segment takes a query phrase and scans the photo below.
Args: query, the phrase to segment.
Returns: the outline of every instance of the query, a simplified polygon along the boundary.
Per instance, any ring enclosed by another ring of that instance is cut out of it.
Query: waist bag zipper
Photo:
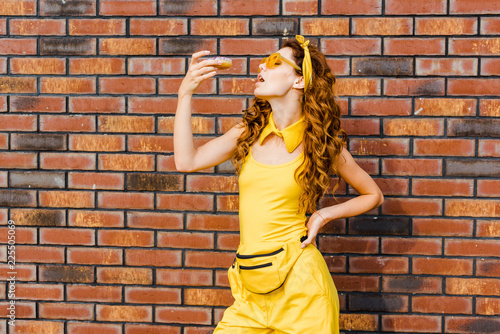
[[[278,254],[283,251],[284,251],[284,248],[281,248],[277,250],[270,253],[264,254],[248,255],[236,254],[236,258],[243,259],[250,259],[260,257],[270,256]]]

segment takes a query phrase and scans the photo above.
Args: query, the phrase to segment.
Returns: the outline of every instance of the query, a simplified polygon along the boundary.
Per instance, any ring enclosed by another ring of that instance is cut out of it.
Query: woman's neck
[[[267,102],[269,102],[273,111],[273,119],[276,126],[279,131],[293,124],[299,120],[302,116],[302,107],[300,103],[297,99],[271,99]]]

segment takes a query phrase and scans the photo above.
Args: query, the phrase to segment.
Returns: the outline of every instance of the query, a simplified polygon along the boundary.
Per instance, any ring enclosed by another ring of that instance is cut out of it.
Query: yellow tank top
[[[286,242],[296,237],[298,238],[306,234],[307,229],[305,225],[306,215],[298,213],[299,197],[303,191],[294,178],[294,173],[303,160],[303,153],[291,161],[283,164],[275,165],[268,165],[260,163],[254,159],[250,150],[242,166],[239,178],[239,195],[240,244],[245,244],[266,241],[275,241]]]

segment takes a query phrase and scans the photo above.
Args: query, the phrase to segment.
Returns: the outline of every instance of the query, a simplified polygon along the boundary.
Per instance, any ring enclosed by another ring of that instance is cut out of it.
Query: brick
[[[26,228],[18,227],[15,229],[16,235],[16,244],[37,244],[37,233],[36,228]],[[4,244],[8,244],[8,236],[10,236],[8,227],[0,227],[0,242]]]
[[[193,116],[191,119],[192,130],[194,134],[215,134],[215,120],[210,117],[200,117]],[[173,134],[174,128],[174,117],[169,116],[167,117],[158,117],[158,133],[164,133]]]
[[[480,95],[495,95],[500,87],[500,80],[496,79],[450,79],[448,82],[448,95],[473,95],[475,96]]]
[[[475,144],[473,140],[461,139],[414,139],[414,154],[421,156],[474,156],[475,152]]]
[[[497,55],[500,50],[500,38],[449,38],[449,55]]]
[[[103,246],[110,246],[133,247],[151,247],[154,243],[154,237],[152,231],[139,231],[117,230],[99,230],[97,240],[98,245]],[[147,251],[140,250],[141,254]],[[121,195],[127,195],[126,193]]]
[[[491,260],[480,259],[476,260],[476,276],[483,276],[498,277],[500,274],[500,260]]]
[[[67,56],[96,55],[96,40],[92,38],[83,38],[68,37],[64,38],[40,38],[40,55],[52,55]]]
[[[500,221],[478,221],[477,224],[477,230],[476,235],[480,237],[496,237],[500,236]]]
[[[431,76],[435,75],[444,76],[454,76],[458,75],[463,76],[473,76],[477,75],[478,63],[477,59],[449,59],[429,58],[424,59],[416,59],[416,74],[420,76]]]
[[[498,59],[483,59],[481,62],[481,69],[480,71],[482,76],[495,76],[500,75],[500,71],[498,67],[500,66],[500,63]]]
[[[125,97],[101,97],[93,96],[91,97],[69,97],[69,112],[74,113],[125,113]]]
[[[322,0],[322,6],[321,15],[363,15],[382,14],[382,0],[355,0],[348,3],[344,1],[340,0]]]
[[[236,177],[232,176],[208,176],[188,175],[186,179],[186,191],[193,192],[217,192],[234,193],[238,192],[238,181]]]
[[[389,175],[408,176],[412,175],[427,176],[438,176],[442,175],[442,161],[438,159],[414,159],[408,160],[410,159],[386,159],[382,161],[382,175]]]
[[[215,268],[228,268],[232,263],[234,259],[234,252],[220,252],[198,251],[185,251],[185,261],[184,266],[187,267]]]
[[[210,325],[212,317],[212,311],[206,308],[186,307],[164,306],[156,307],[155,318],[157,322],[164,323],[170,323],[193,324],[201,324]]]
[[[16,38],[2,38],[0,41],[0,55],[37,55],[37,44],[36,39],[30,38],[22,38],[24,39]]]
[[[217,201],[216,208],[218,212],[222,211],[229,212],[237,212],[239,208],[239,197],[235,195],[230,195],[228,196],[217,196]]]
[[[181,304],[181,290],[174,288],[160,288],[138,287],[125,287],[125,302],[128,303],[153,304]]]
[[[390,96],[397,96],[402,95],[409,96],[437,96],[445,94],[445,83],[444,79],[438,78],[433,78],[431,79],[384,79],[384,89],[385,95]]]
[[[475,177],[497,177],[500,171],[500,167],[496,162],[482,159],[471,160],[449,159],[445,161],[445,175],[448,176]]]
[[[491,117],[496,117],[500,115],[500,100],[496,99],[486,100],[482,99],[481,101],[480,99],[480,108],[479,112],[480,116]]]
[[[70,74],[125,74],[125,60],[118,58],[75,58],[70,60],[69,66]]]
[[[145,228],[168,229],[182,229],[183,227],[182,214],[172,213],[166,213],[136,212],[127,212],[127,226],[131,228]]]
[[[44,153],[40,155],[40,159],[41,167],[45,169],[94,169],[95,165],[95,154],[75,153]]]
[[[72,247],[67,249],[67,263],[75,264],[104,265],[114,265],[112,264],[120,265],[124,264],[123,260],[122,251],[118,249],[108,248],[104,248],[100,247],[98,248],[76,247]]]
[[[335,59],[327,58],[327,63],[333,73],[338,76],[347,75],[351,74],[350,73],[350,69],[349,60],[347,59]],[[343,108],[341,105],[341,111],[344,112],[348,109],[347,108]]]
[[[8,189],[4,190],[0,190],[0,206],[15,207],[29,207],[36,206],[36,195],[33,191],[19,190],[15,190]]]
[[[399,218],[387,217],[381,218],[358,217],[354,218],[349,218],[349,234],[364,235],[409,235],[409,220],[405,218]]]
[[[69,140],[69,149],[73,151],[95,151],[93,152],[103,151],[107,152],[114,151],[116,152],[125,150],[125,136],[121,135],[82,135],[76,134],[74,135],[70,135]]]
[[[215,39],[203,38],[180,38],[177,37],[173,38],[161,38],[159,42],[159,55],[190,55],[200,50],[209,50],[213,54],[217,54],[217,42]]]
[[[466,259],[433,258],[429,257],[422,257],[418,258],[412,258],[412,273],[418,275],[432,275],[467,276],[471,276],[473,273],[473,261]],[[438,313],[436,312],[423,312],[426,313]],[[425,303],[421,305],[425,307]]]
[[[185,0],[181,2],[174,0],[160,0],[160,15],[179,16],[213,16],[217,15],[217,10],[218,6],[216,0]]]
[[[142,136],[138,135],[136,136],[128,136],[128,150],[131,152],[158,152],[162,153],[173,152],[173,136]],[[204,142],[208,141],[205,138],[200,138],[194,140],[195,146],[200,146],[198,139]]]
[[[61,226],[65,225],[65,220],[66,215],[64,210],[56,210],[34,209],[11,209],[11,214],[10,218],[16,222],[16,225],[37,226]]]
[[[256,78],[220,78],[219,81],[219,91],[223,94],[227,94],[240,95],[244,94],[249,95],[253,94],[255,87]]]
[[[405,293],[432,294],[442,294],[442,278],[434,277],[403,276],[386,276],[382,278],[382,291],[387,292]]]
[[[458,18],[454,17],[452,18],[441,17],[437,18],[416,18],[415,28],[417,35],[450,35],[454,36],[459,35],[472,35],[477,34],[478,29],[477,26],[477,19],[473,18]]]
[[[411,238],[382,238],[381,251],[384,254],[404,254],[433,255],[437,255],[441,254],[442,243],[441,239],[433,238],[417,238],[419,239]]]
[[[408,18],[352,18],[352,33],[355,35],[408,35],[412,34],[413,28],[413,23],[412,19]]]
[[[96,82],[94,78],[75,78],[66,77],[62,78],[40,78],[41,86],[41,93],[50,94],[83,94],[96,93]]]
[[[413,218],[413,229],[412,234],[415,235],[442,236],[472,236],[473,232],[473,220],[457,219],[448,219],[426,218]]]
[[[47,19],[14,19],[9,21],[10,33],[12,35],[33,35],[37,36],[50,35],[66,35],[66,24],[65,20]]]
[[[182,183],[183,179],[181,176],[175,175],[162,175],[154,174],[135,173],[131,174],[127,174],[127,190],[138,190],[161,191],[178,191],[183,189]]]
[[[180,267],[182,260],[181,255],[181,251],[165,250],[149,250],[127,249],[125,252],[125,264],[129,266],[143,266],[166,267]],[[130,243],[130,246],[141,246],[141,244],[133,245],[135,244]],[[149,245],[143,242],[142,246],[147,246]],[[125,241],[122,245],[126,245]]]
[[[299,30],[298,20],[294,18],[285,18],[281,17],[279,18],[256,18],[252,19],[252,34],[262,36],[271,36],[282,35],[284,36],[291,35],[293,36],[297,34]]]
[[[5,168],[37,168],[37,153],[4,153],[0,158],[0,167]]]
[[[97,36],[106,35],[106,36],[113,35],[125,35],[126,23],[124,19],[69,19],[68,21],[69,31],[69,35],[77,36],[82,35],[93,35]]]
[[[58,97],[36,96],[11,96],[10,101],[10,112],[27,112],[25,111],[33,112],[65,112],[66,110],[65,101],[64,97]],[[15,60],[12,58],[11,63]]]
[[[477,183],[477,196],[482,197],[500,197],[500,180],[478,180]]]
[[[56,319],[79,320],[94,320],[94,311],[92,305],[79,305],[72,303],[39,303],[39,317],[45,319]]]
[[[476,314],[489,315],[496,315],[500,313],[500,299],[496,298],[476,298]]]
[[[66,74],[66,69],[65,62],[63,59],[53,58],[12,58],[10,64],[10,73],[15,74]],[[37,98],[41,99],[43,98],[47,99],[49,97],[28,97],[34,100]]]
[[[2,114],[0,117],[0,130],[5,131],[36,131],[37,127],[36,126],[36,115],[8,115]]]
[[[417,14],[417,15],[422,14],[433,15],[446,14],[447,8],[447,0],[434,0],[424,1],[417,3],[409,3],[404,0],[386,0],[385,14],[393,15],[410,14],[408,15]]]
[[[380,127],[379,120],[370,119],[348,118],[342,118],[342,127],[349,135],[356,136],[360,136],[379,135]]]
[[[70,226],[93,227],[120,227],[124,226],[123,212],[111,211],[108,212],[104,211],[69,210],[68,225]]]
[[[440,333],[441,331],[441,317],[437,316],[404,315],[382,315],[382,331],[401,331],[423,333],[421,332]]]
[[[159,36],[172,35],[187,35],[187,20],[179,19],[160,19],[130,19],[130,35],[155,35]],[[191,34],[195,34],[193,30],[191,30]],[[190,22],[193,24],[193,20]]]
[[[445,330],[450,333],[471,333],[492,332],[496,331],[500,325],[500,321],[496,319],[480,317],[447,317],[445,324]]]
[[[100,15],[107,16],[150,16],[158,14],[156,11],[157,5],[155,0],[138,0],[134,1],[126,0],[101,0],[99,4],[99,11]]]
[[[376,155],[378,156],[383,155],[408,155],[409,150],[408,145],[409,144],[408,139],[393,139],[361,138],[355,138],[350,140],[350,145],[349,149],[353,155]]]
[[[180,334],[181,332],[180,327],[171,326],[151,325],[130,324],[126,324],[125,327],[126,334],[139,334],[143,333],[156,334]],[[187,0],[190,1],[192,0]]]
[[[204,233],[182,232],[159,232],[158,235],[157,247],[164,247],[186,249],[214,249],[214,237],[212,233]]]
[[[40,130],[44,131],[85,132],[94,132],[96,127],[95,118],[91,116],[64,116],[60,115],[54,116],[50,115],[41,115],[40,118]]]
[[[171,210],[194,211],[213,211],[213,196],[209,195],[182,194],[181,194],[157,194],[157,209],[164,210]]]
[[[381,91],[381,85],[379,79],[358,78],[343,78],[338,80],[337,81],[335,91],[337,95],[342,96],[375,96],[380,95]]]
[[[158,93],[163,95],[164,94],[177,94],[179,88],[181,84],[183,78],[158,78]],[[217,82],[215,78],[209,78],[201,83],[198,88],[196,92],[198,94],[216,94],[216,84]],[[232,81],[248,83],[247,94],[253,93],[254,86],[254,79],[246,78],[235,78]],[[221,77],[221,81],[229,81],[229,80],[222,78]],[[221,93],[226,93],[222,87],[221,89]]]
[[[94,196],[95,196],[93,192],[79,191],[39,191],[39,202],[41,206],[46,207],[53,207],[84,208],[94,208]]]
[[[385,119],[383,122],[384,134],[390,136],[442,136],[444,133],[444,124],[442,120],[426,119],[421,118],[419,119]]]
[[[0,77],[0,93],[36,93],[37,91],[36,82],[36,78],[24,77]],[[4,118],[7,116],[3,116]]]
[[[22,320],[16,320],[16,325],[9,331],[13,334],[35,333],[40,334],[64,334],[64,322],[48,321]]]
[[[339,292],[345,291],[368,292],[379,292],[380,290],[379,283],[380,279],[376,276],[370,276],[348,275],[336,275],[335,284]]]
[[[67,245],[83,245],[90,246],[95,245],[94,231],[86,229],[64,228],[56,228],[58,229],[50,228],[41,228],[39,232],[40,244]]]
[[[441,38],[385,38],[384,41],[384,55],[405,55],[407,56],[412,55],[445,55],[445,39]]]
[[[500,283],[498,279],[492,278],[460,278],[450,277],[446,279],[446,294],[463,295],[500,295]]]
[[[15,301],[15,312],[16,320],[22,318],[29,318],[33,319],[36,318],[36,307],[34,302],[23,302]],[[4,302],[0,302],[1,314],[2,318],[9,318],[11,310],[7,309],[11,306],[10,301],[6,301]],[[0,329],[3,333],[7,333],[7,329],[0,324]],[[15,328],[13,325],[11,328]],[[4,299],[6,298],[2,297]]]
[[[413,60],[410,58],[353,58],[352,63],[352,69],[353,75],[370,76],[409,76],[413,75]]]
[[[98,116],[98,131],[107,133],[112,132],[129,133],[127,132],[136,133],[150,133],[154,132],[155,125],[154,118],[150,117],[140,116]]]
[[[364,311],[375,312],[408,312],[408,297],[404,296],[394,295],[378,296],[374,296],[358,294],[350,294],[349,299],[348,310],[354,312]]]
[[[440,199],[430,199],[408,198],[387,198],[382,206],[382,213],[392,215],[406,215],[423,216],[427,216],[442,215],[442,203]]]
[[[230,306],[235,301],[229,290],[225,289],[199,289],[189,288],[184,290],[184,305],[198,305],[203,306],[203,305],[226,306]]]
[[[118,334],[122,333],[122,326],[118,324],[99,324],[93,323],[73,322],[69,322],[67,325],[68,331],[72,333],[77,333],[88,334],[92,333],[111,334]]]
[[[375,253],[378,251],[379,243],[377,239],[372,237],[347,237],[325,236],[321,236],[318,241],[319,251],[326,253],[355,253],[366,254]]]
[[[38,172],[25,171],[21,172],[11,171],[10,174],[9,183],[11,187],[22,188],[58,188],[60,189],[65,188],[65,177],[64,173],[54,172],[44,172],[36,171]]]
[[[50,301],[48,300],[57,301],[63,301],[63,291],[64,289],[62,285],[46,284],[16,284],[16,295],[17,299],[37,300]],[[18,324],[16,320],[16,328]]]
[[[122,77],[118,78],[99,78],[99,92],[106,94],[153,94],[155,91],[155,78],[125,78]]]
[[[49,265],[44,265],[39,267],[39,271],[40,281],[55,282],[80,283],[90,283],[94,282],[94,268],[89,266],[71,266]]]
[[[99,169],[102,170],[127,171],[154,171],[154,156],[148,155],[143,155],[135,154],[137,155],[127,154],[129,155],[121,154],[101,154],[99,157]]]
[[[474,1],[468,0],[452,0],[450,3],[450,13],[457,14],[497,14],[500,10],[500,4],[493,0],[488,0],[478,3]]]
[[[408,258],[386,257],[381,256],[375,257],[355,257],[351,256],[349,259],[349,273],[368,273],[372,274],[376,273],[381,274],[409,274],[409,263]],[[365,311],[370,310],[361,308],[359,311]],[[369,304],[369,301],[366,302]]]
[[[480,18],[481,28],[480,35],[495,35],[500,33],[500,18],[496,17],[484,17]]]
[[[16,150],[32,151],[59,150],[66,150],[66,135],[58,134],[11,134],[11,149]]]
[[[99,40],[99,54],[104,55],[156,55],[156,40],[151,38],[103,38]]]
[[[108,302],[122,302],[122,287],[112,286],[100,286],[78,285],[67,285],[66,288],[67,300],[70,301],[97,302],[105,303]]]
[[[164,285],[185,286],[209,286],[213,285],[213,275],[211,270],[189,269],[157,269],[156,272],[157,273],[156,282],[158,284]]]
[[[132,75],[165,75],[184,74],[186,70],[185,65],[185,60],[181,58],[128,58],[128,73]]]
[[[217,247],[215,248],[219,249],[224,250],[231,250],[236,251],[240,243],[240,239],[239,234],[219,234],[217,238],[217,243],[216,241]]]
[[[37,281],[36,266],[34,265],[26,265],[16,264],[16,280],[19,281]],[[11,276],[7,273],[10,271],[9,265],[5,263],[6,264],[0,264],[0,278],[4,281],[5,281]]]
[[[344,56],[355,55],[380,55],[382,49],[381,42],[380,38],[326,38],[322,39],[321,47],[320,51],[325,55],[340,55]]]
[[[246,1],[242,0],[220,0],[220,11],[222,15],[229,15],[227,16],[236,15],[240,16],[253,15],[277,15],[279,12],[279,1],[275,0],[256,0],[250,3]]]
[[[446,180],[424,179],[412,179],[412,194],[418,196],[468,196],[472,197],[474,189],[474,184],[473,180]]]
[[[119,267],[97,267],[97,283],[115,284],[136,285],[152,285],[152,280],[153,274],[151,269],[143,268],[129,268]]]
[[[500,252],[500,245],[498,242],[490,240],[470,240],[450,239],[446,239],[444,250],[446,255],[457,256],[465,256],[492,257],[499,256]],[[496,217],[492,215],[490,216]]]
[[[396,115],[405,116],[411,114],[411,100],[407,99],[391,99],[383,98],[385,99],[373,98],[351,98],[351,115],[368,116],[383,116]]]
[[[228,18],[220,19],[216,19],[208,18],[210,19],[201,18],[199,19],[191,19],[191,28],[190,35],[221,35],[228,36],[249,35],[249,19],[232,19]]]
[[[28,0],[20,2],[16,0],[2,0],[0,8],[0,15],[5,16],[29,16],[36,15],[36,0]]]
[[[378,320],[378,316],[371,314],[339,314],[339,327],[341,330],[352,331],[360,330],[361,331],[375,331],[379,327]]]
[[[62,16],[60,17],[69,16],[94,16],[96,13],[96,8],[95,1],[91,0],[77,0],[68,2],[64,2],[56,0],[40,0],[40,15],[47,16]]]
[[[278,49],[278,41],[274,39],[263,39],[251,38],[239,39],[227,38],[220,41],[220,54],[223,55],[265,55],[270,54],[274,52]]]
[[[101,321],[109,321],[132,322],[152,322],[152,306],[112,305],[96,305],[96,320]]]

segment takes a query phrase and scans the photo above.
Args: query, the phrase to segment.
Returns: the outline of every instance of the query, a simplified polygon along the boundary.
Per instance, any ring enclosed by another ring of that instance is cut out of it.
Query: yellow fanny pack
[[[300,246],[302,241],[294,240],[284,244],[272,242],[266,242],[244,245],[240,245],[237,252],[235,261],[233,266],[237,271],[245,288],[251,292],[258,294],[267,294],[280,288],[284,283],[290,271],[301,254],[303,250]]]

